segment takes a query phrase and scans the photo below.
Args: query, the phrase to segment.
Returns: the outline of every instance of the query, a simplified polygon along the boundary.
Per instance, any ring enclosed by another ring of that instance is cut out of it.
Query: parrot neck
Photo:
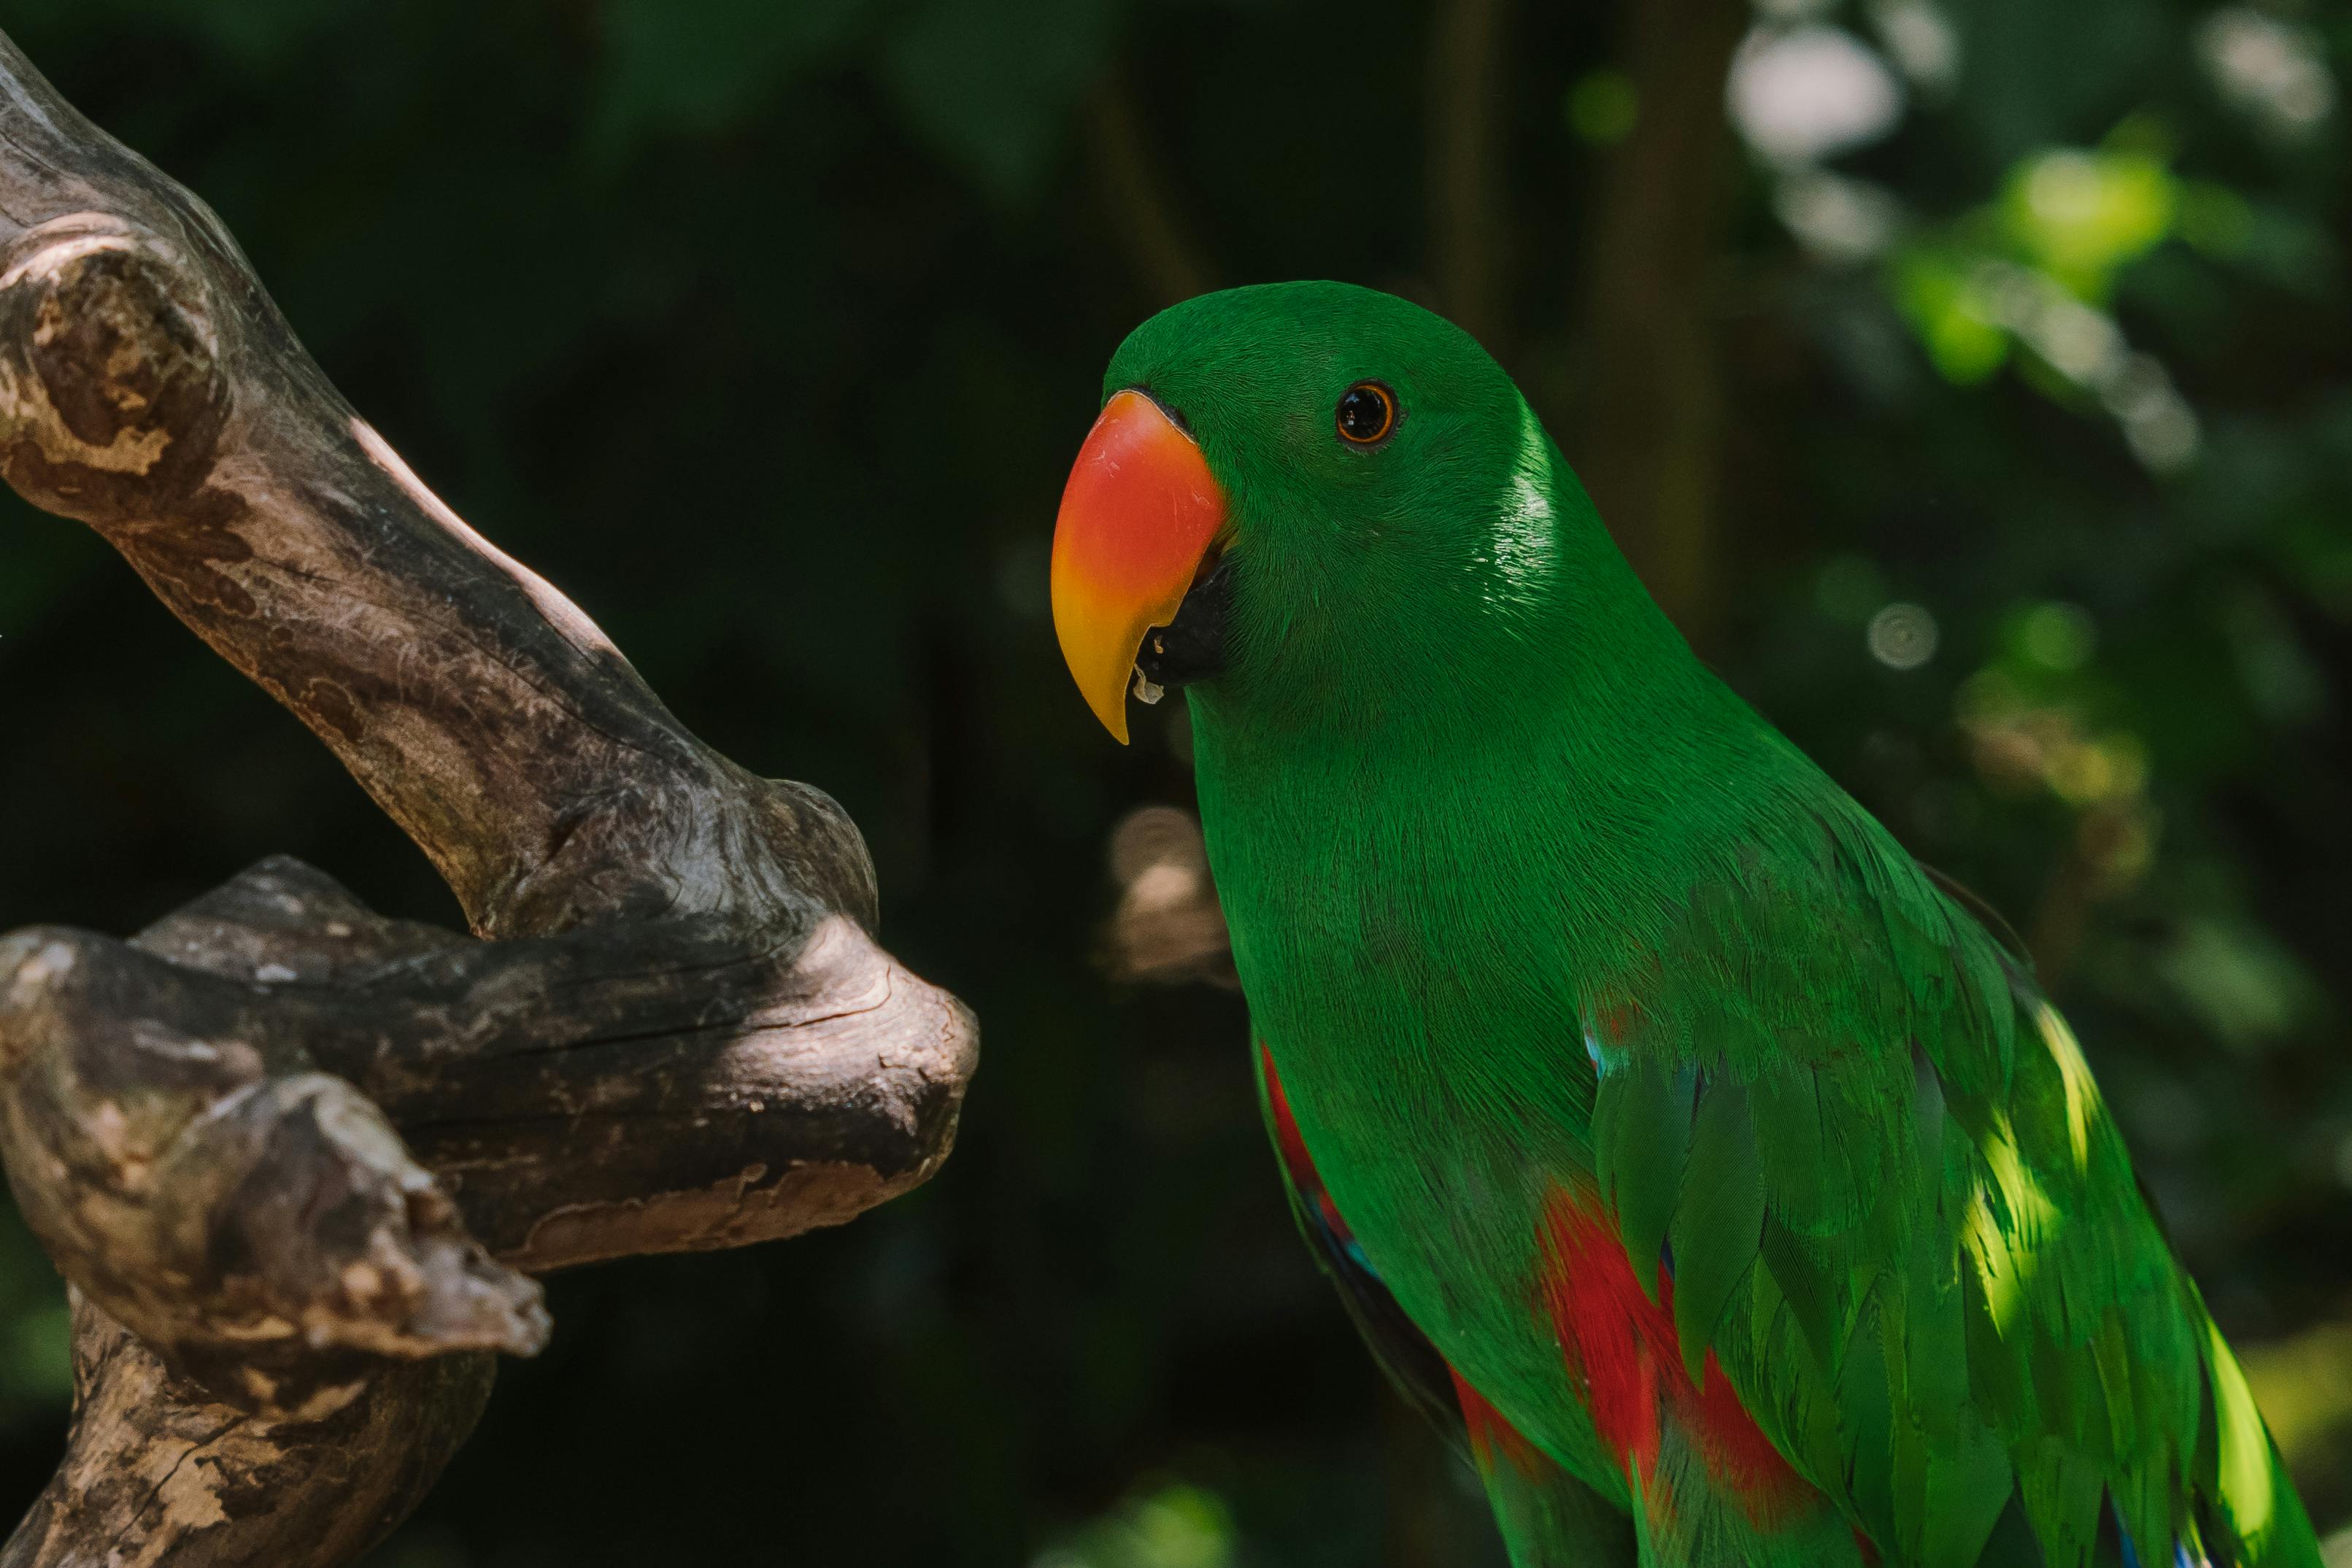
[[[1531,650],[1518,666],[1529,675],[1506,702],[1469,679],[1439,700],[1400,704],[1370,724],[1361,705],[1337,705],[1322,718],[1209,685],[1191,690],[1196,777],[1212,865],[1252,1012],[1313,1122],[1339,1113],[1321,1091],[1340,1079],[1366,1095],[1417,1096],[1483,1086],[1524,1099],[1559,1092],[1558,1051],[1598,993],[1661,948],[1693,890],[1737,872],[1736,856],[1759,838],[1758,816],[1817,801],[1819,774],[1705,667],[1636,586],[1633,613],[1561,620],[1556,646]],[[1505,1018],[1529,1030],[1526,1040],[1504,1038]]]
[[[1625,888],[1638,863],[1656,864],[1670,844],[1698,837],[1736,800],[1735,779],[1802,761],[1778,734],[1705,667],[1602,535],[1603,558],[1578,571],[1587,591],[1513,624],[1509,637],[1423,631],[1424,648],[1403,680],[1343,676],[1297,659],[1279,670],[1189,688],[1196,778],[1212,841],[1223,839],[1235,875],[1386,852],[1407,857],[1390,868],[1413,884],[1457,874],[1488,874],[1486,855],[1508,849],[1554,873],[1571,868]]]

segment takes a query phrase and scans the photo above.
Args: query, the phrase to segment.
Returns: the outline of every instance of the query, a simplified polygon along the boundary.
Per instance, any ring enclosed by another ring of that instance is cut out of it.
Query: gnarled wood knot
[[[189,493],[207,476],[229,403],[228,383],[220,364],[218,334],[194,273],[164,242],[114,217],[84,214],[59,218],[28,230],[0,253],[0,465],[12,486],[43,507],[99,524],[135,520]]]

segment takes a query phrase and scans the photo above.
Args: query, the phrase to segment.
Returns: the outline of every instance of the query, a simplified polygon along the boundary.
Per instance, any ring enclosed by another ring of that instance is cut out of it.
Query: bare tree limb
[[[0,1552],[0,1568],[51,1563],[138,1568],[167,1561],[176,1568],[247,1568],[257,1564],[345,1562],[356,1557],[415,1508],[472,1427],[491,1391],[493,1363],[485,1353],[386,1364],[341,1410],[313,1423],[280,1423],[215,1402],[169,1371],[152,1350],[79,1295],[73,1305],[77,1417],[59,1474]]]
[[[738,1245],[843,1221],[926,1178],[947,1155],[977,1043],[970,1013],[877,946],[874,874],[856,826],[818,790],[754,778],[687,733],[582,612],[466,527],[343,402],[303,351],[211,212],[89,124],[0,38],[0,475],[32,502],[97,528],[198,635],[302,718],[443,871],[482,942],[376,916],[308,867],[268,862],[129,943],[47,927],[0,940],[0,1155],[26,1217],[77,1292],[78,1410],[67,1463],[3,1553],[0,1568],[102,1561],[346,1563],[412,1507],[468,1429],[488,1386],[488,1351],[532,1352],[547,1333],[533,1272],[625,1254]]]

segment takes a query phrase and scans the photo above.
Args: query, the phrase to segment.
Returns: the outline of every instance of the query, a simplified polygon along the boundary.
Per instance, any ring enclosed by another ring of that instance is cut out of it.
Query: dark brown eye
[[[1398,417],[1398,402],[1391,390],[1378,382],[1361,382],[1349,388],[1338,402],[1335,423],[1340,434],[1351,444],[1371,446],[1384,440],[1393,432]]]

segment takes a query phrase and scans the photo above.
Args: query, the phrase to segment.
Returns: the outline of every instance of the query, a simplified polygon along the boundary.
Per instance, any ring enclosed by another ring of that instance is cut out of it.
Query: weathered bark
[[[492,1357],[467,1354],[384,1364],[341,1409],[316,1422],[282,1423],[209,1399],[205,1391],[173,1374],[149,1346],[78,1294],[74,1303],[76,1419],[59,1473],[0,1552],[0,1568],[51,1563],[135,1568],[163,1562],[194,1568],[342,1563],[357,1557],[415,1507],[475,1424],[492,1388]]]
[[[44,928],[0,940],[0,1155],[26,1218],[76,1291],[77,1409],[66,1463],[0,1557],[0,1568],[85,1562],[327,1564],[352,1559],[411,1508],[470,1427],[489,1386],[490,1351],[532,1352],[547,1333],[533,1272],[625,1254],[738,1245],[843,1221],[926,1178],[947,1154],[977,1042],[970,1013],[877,946],[873,871],[855,825],[818,790],[756,779],[689,736],[582,612],[458,520],[345,403],[303,351],[211,212],[79,115],[0,37],[0,475],[32,502],[96,528],[190,628],[308,723],[444,873],[480,940],[375,916],[316,871],[271,861],[129,942]]]

